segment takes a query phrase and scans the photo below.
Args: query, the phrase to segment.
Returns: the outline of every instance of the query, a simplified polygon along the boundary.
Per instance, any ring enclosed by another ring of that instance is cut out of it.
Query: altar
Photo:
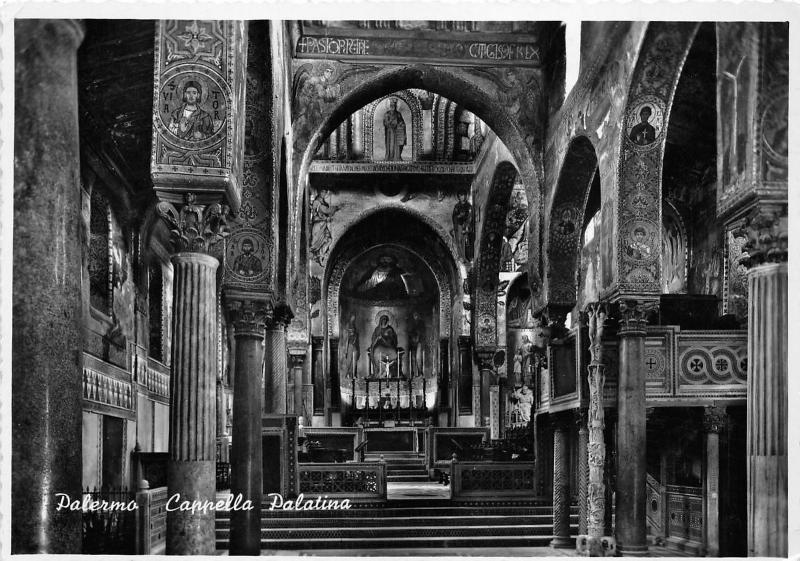
[[[425,424],[428,417],[428,403],[435,400],[435,385],[432,389],[434,394],[429,396],[429,385],[425,377],[421,376],[410,380],[401,377],[369,379],[351,379],[352,415],[354,424],[369,427],[415,426]]]

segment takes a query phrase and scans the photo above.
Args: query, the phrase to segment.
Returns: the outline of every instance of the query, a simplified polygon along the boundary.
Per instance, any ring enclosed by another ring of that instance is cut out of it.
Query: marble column
[[[15,105],[13,230],[12,389],[11,511],[5,511],[11,520],[11,553],[81,553],[81,512],[57,509],[54,493],[61,492],[80,499],[81,487],[83,303],[81,289],[82,254],[80,168],[76,53],[85,32],[76,20],[22,20],[9,23],[15,35]]]
[[[555,426],[553,433],[553,538],[549,545],[555,548],[568,548],[573,546],[570,536],[570,493],[569,438],[568,432],[562,426]]]
[[[209,247],[225,233],[225,217],[229,209],[219,204],[199,205],[193,193],[187,193],[179,210],[171,203],[163,201],[156,206],[158,214],[167,222],[172,233],[175,252],[171,259],[173,266],[173,306],[171,364],[169,455],[167,471],[168,495],[179,495],[181,501],[213,501],[215,497],[215,455],[217,352],[217,303],[216,274],[219,261],[208,253]],[[167,513],[167,554],[210,555],[215,552],[215,524],[213,512],[173,510]]]
[[[455,413],[458,414],[462,411],[472,412],[472,384],[473,380],[471,350],[471,338],[468,336],[459,336],[457,340],[459,363],[457,390],[458,409],[461,410]]]
[[[588,514],[587,499],[589,474],[588,455],[588,440],[587,413],[586,409],[581,409],[575,412],[575,421],[578,429],[577,472],[579,519],[578,534],[583,535],[587,533],[587,518]]]
[[[234,496],[241,495],[243,501],[248,500],[256,507],[251,510],[235,510],[231,512],[230,555],[260,555],[261,546],[260,506],[263,493],[261,418],[262,405],[261,378],[264,349],[263,345],[266,322],[270,319],[271,309],[265,298],[257,298],[249,293],[226,292],[226,304],[236,340],[236,367],[234,391],[231,462],[231,491]]]
[[[603,405],[603,391],[605,380],[604,350],[602,345],[607,313],[605,305],[601,303],[589,303],[586,309],[588,328],[587,333],[590,343],[591,362],[588,366],[589,403],[587,420],[588,440],[587,448],[588,464],[586,535],[578,536],[578,552],[594,556],[603,556],[602,539],[605,532],[604,522],[606,505],[605,465],[606,459],[605,424],[605,413]]]
[[[616,516],[616,535],[618,550],[624,556],[639,556],[647,554],[646,523],[646,440],[645,377],[643,370],[647,305],[634,301],[620,302],[618,403],[617,412],[617,463]]]
[[[350,118],[351,123],[352,145],[352,150],[351,157],[356,160],[363,159],[364,155],[363,130],[362,122],[363,120],[363,109],[360,109],[352,114]]]
[[[476,353],[478,361],[478,370],[477,377],[473,382],[473,392],[476,388],[479,396],[480,403],[478,408],[479,412],[475,417],[476,426],[490,426],[491,423],[486,421],[491,420],[490,389],[496,382],[496,376],[492,359],[494,352],[485,350],[478,350]]]
[[[788,422],[788,273],[786,241],[786,220],[785,211],[783,216],[757,216],[748,226],[750,242],[743,248],[750,254],[748,280],[749,291],[748,312],[748,367],[747,438],[748,474],[748,555],[762,557],[786,557],[788,553],[788,521],[787,504],[788,482],[787,428]]]
[[[288,349],[291,369],[291,375],[293,383],[293,407],[289,412],[299,417],[304,416],[303,406],[304,384],[304,369],[308,347],[306,343],[291,342]],[[305,420],[299,423],[305,425]]]
[[[219,262],[214,257],[201,253],[183,252],[173,255],[174,279],[173,340],[172,357],[168,479],[169,496],[179,493],[181,500],[215,500],[215,391],[216,369],[216,270]],[[167,514],[167,554],[213,554],[215,550],[214,513],[172,511]]]
[[[489,388],[489,415],[490,421],[489,425],[490,431],[490,439],[494,440],[498,440],[502,437],[500,433],[501,429],[500,385],[491,385]]]
[[[273,321],[267,328],[265,342],[265,375],[264,386],[265,390],[264,403],[264,414],[287,414],[287,361],[286,330],[292,316],[287,306],[279,306],[275,308]]]
[[[706,556],[717,557],[720,553],[720,511],[719,507],[720,499],[720,433],[724,430],[726,421],[726,411],[724,407],[706,407],[704,411],[703,424],[706,440],[705,500],[705,512],[704,516],[706,537]]]

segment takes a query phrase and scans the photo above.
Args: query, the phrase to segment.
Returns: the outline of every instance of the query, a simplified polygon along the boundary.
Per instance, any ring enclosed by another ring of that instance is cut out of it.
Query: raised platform
[[[294,551],[302,550],[357,549],[367,556],[369,550],[377,550],[376,555],[385,555],[387,550],[394,549],[399,551],[416,548],[547,547],[552,537],[552,508],[549,504],[457,506],[449,500],[426,498],[388,500],[383,507],[355,507],[349,510],[299,512],[295,511],[269,510],[269,503],[265,503],[262,513],[262,549]],[[217,550],[225,550],[229,547],[230,523],[229,514],[220,512],[217,516]],[[571,519],[572,533],[577,533],[577,507],[573,507]],[[542,499],[531,499],[531,503],[546,502]]]

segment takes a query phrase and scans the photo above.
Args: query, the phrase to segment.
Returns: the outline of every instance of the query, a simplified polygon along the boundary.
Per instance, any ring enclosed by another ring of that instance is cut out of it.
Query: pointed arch
[[[662,231],[661,203],[662,197],[662,168],[670,113],[674,95],[683,66],[700,24],[675,22],[658,22],[649,24],[637,61],[627,98],[621,143],[616,211],[617,246],[616,251],[617,284],[613,298],[630,297],[653,297],[660,294],[662,269],[660,255]],[[633,250],[634,245],[645,247],[650,251]]]
[[[499,281],[500,257],[510,196],[518,175],[517,169],[512,163],[505,161],[499,163],[495,169],[484,213],[483,225],[480,232],[480,241],[476,258],[476,268],[474,293],[475,297],[473,319],[473,335],[477,350],[494,350],[498,343],[497,320],[497,289]]]
[[[545,239],[546,303],[549,309],[556,308],[565,313],[575,306],[577,291],[576,278],[580,252],[581,232],[584,224],[590,217],[585,216],[587,203],[592,183],[597,172],[598,162],[596,151],[590,140],[583,135],[573,139],[570,143],[559,174],[556,188],[549,214],[548,227]]]
[[[331,94],[336,93],[335,102],[318,104],[321,109],[312,122],[306,114],[302,130],[294,129],[293,174],[295,180],[293,217],[289,237],[294,245],[288,259],[290,265],[296,262],[299,251],[298,229],[302,205],[307,204],[308,169],[315,154],[323,141],[338,124],[354,111],[383,96],[403,89],[420,88],[441,95],[473,113],[489,126],[509,149],[518,165],[531,208],[538,209],[541,178],[541,127],[522,127],[519,121],[537,121],[534,107],[529,107],[528,98],[538,98],[540,89],[539,76],[530,77],[525,83],[527,91],[523,93],[515,92],[526,99],[523,110],[517,103],[515,113],[509,112],[509,105],[500,99],[508,96],[503,77],[481,70],[481,76],[470,74],[471,69],[441,68],[425,64],[418,64],[388,68],[362,66],[354,67],[326,60],[311,70],[329,73]],[[529,262],[540,264],[538,213],[531,222],[529,240]],[[513,83],[521,84],[519,77],[514,77]]]

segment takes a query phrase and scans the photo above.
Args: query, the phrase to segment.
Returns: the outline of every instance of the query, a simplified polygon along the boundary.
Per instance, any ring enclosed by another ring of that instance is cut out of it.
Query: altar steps
[[[425,464],[424,454],[409,452],[398,452],[396,453],[368,453],[365,457],[366,461],[380,461],[381,459],[387,464],[387,482],[420,482],[429,481],[428,471]]]
[[[476,547],[546,547],[552,538],[552,506],[457,506],[451,503],[440,506],[413,506],[406,501],[389,501],[385,507],[354,508],[343,511],[270,511],[267,503],[262,511],[262,549],[279,550],[433,548]],[[230,535],[230,513],[218,512],[216,520],[217,550],[228,550]],[[573,507],[571,517],[571,534],[577,535],[577,507]]]

